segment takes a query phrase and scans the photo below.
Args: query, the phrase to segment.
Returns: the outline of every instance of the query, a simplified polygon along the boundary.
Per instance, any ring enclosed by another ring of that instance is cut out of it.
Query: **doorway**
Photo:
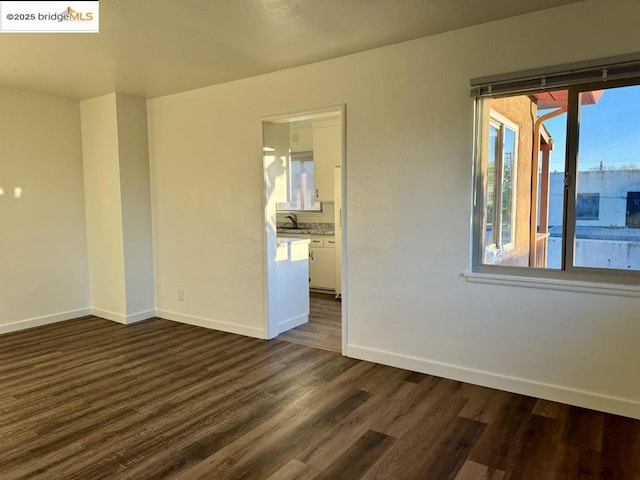
[[[262,122],[265,214],[265,333],[265,339],[275,338],[344,353],[347,335],[346,301],[345,239],[346,235],[344,194],[346,189],[345,176],[345,106],[337,106],[264,118]]]

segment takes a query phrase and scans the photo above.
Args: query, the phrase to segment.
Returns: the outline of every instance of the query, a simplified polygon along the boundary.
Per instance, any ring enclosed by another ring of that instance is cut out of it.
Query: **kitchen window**
[[[476,97],[476,155],[473,227],[473,272],[640,284],[640,230],[628,219],[640,211],[633,193],[640,192],[640,74],[640,60],[635,65],[635,76],[631,75],[629,65],[618,70],[614,67],[581,73],[585,80],[577,74],[559,73],[556,79],[552,74],[536,79],[527,75],[509,80],[479,79],[472,88],[472,95]],[[617,71],[622,78],[593,81],[593,76],[605,74]]]
[[[314,167],[313,156],[313,152],[305,152],[301,153],[291,153],[288,164],[289,202],[277,203],[277,211],[289,211],[300,212],[304,211],[313,212],[321,212],[321,203],[315,201]]]

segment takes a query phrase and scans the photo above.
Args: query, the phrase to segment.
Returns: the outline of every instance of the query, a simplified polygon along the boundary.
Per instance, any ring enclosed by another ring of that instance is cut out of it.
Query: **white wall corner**
[[[149,310],[143,311],[136,313],[127,315],[125,320],[126,324],[131,324],[139,322],[145,320],[153,318],[156,316],[156,311],[153,309]]]
[[[98,317],[109,320],[126,325],[127,323],[127,317],[126,315],[110,311],[98,308],[92,307],[91,310],[91,314]]]

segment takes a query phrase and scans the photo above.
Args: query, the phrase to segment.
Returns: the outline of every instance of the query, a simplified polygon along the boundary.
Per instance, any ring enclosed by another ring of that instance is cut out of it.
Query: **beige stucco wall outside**
[[[484,139],[488,136],[490,116],[494,112],[507,119],[518,127],[517,168],[516,182],[515,221],[515,248],[494,263],[528,266],[529,244],[529,230],[531,191],[531,173],[533,129],[534,121],[537,115],[537,106],[527,94],[509,97],[483,100],[482,117],[482,137],[483,175],[486,180],[486,168],[488,156],[488,142]]]

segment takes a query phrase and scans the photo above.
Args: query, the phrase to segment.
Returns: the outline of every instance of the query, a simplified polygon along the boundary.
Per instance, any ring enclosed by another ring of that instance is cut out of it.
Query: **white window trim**
[[[498,126],[500,132],[503,132],[502,125],[514,131],[515,135],[515,146],[514,144],[515,157],[513,161],[512,182],[512,188],[516,193],[517,181],[518,155],[519,141],[519,126],[508,118],[492,109],[489,109],[489,120],[488,125]],[[515,223],[517,195],[512,195],[511,218],[511,225],[512,239],[509,243],[503,244],[500,247],[494,242],[488,245],[484,245],[484,251],[489,250],[495,255],[506,253],[515,249]],[[503,159],[501,159],[499,175],[500,183],[502,182],[504,166]],[[499,209],[494,205],[495,212],[502,209],[502,188],[500,188]],[[502,228],[500,221],[500,225],[494,226],[494,230],[497,227]],[[504,137],[501,141],[504,149]],[[498,183],[498,178],[496,178],[496,186]],[[499,153],[503,156],[503,150]],[[494,197],[496,187],[494,185]],[[485,184],[485,191],[488,189]],[[494,198],[495,204],[497,197]]]
[[[488,95],[476,95],[474,135],[473,191],[472,202],[473,213],[471,223],[472,229],[471,242],[470,271],[462,274],[469,282],[531,287],[535,285],[542,285],[551,290],[559,290],[576,291],[609,295],[640,297],[640,270],[631,271],[618,269],[575,266],[563,263],[573,255],[573,241],[568,239],[575,239],[575,228],[568,221],[565,233],[565,250],[562,269],[544,269],[516,266],[505,267],[483,263],[484,247],[484,232],[482,228],[482,208],[480,196],[485,188],[481,181],[483,168],[481,154],[482,139],[484,134],[482,126],[482,96],[494,98],[490,91]],[[570,163],[570,158],[576,158],[578,145],[570,144],[569,138],[577,138],[578,130],[576,119],[579,114],[577,95],[584,91],[636,85],[640,85],[640,61],[638,73],[624,80],[584,82],[576,82],[569,88],[567,144],[567,187],[569,197],[575,197],[576,191],[577,163]],[[575,215],[575,204],[569,203],[565,208],[564,214],[570,217]],[[514,89],[512,95],[527,94],[525,90]],[[476,241],[477,235],[482,235],[482,240]],[[538,91],[540,87],[529,90]]]
[[[640,286],[619,284],[601,283],[587,281],[571,280],[546,277],[531,277],[503,274],[472,272],[464,272],[462,275],[468,283],[472,283],[516,287],[530,288],[591,294],[640,298]]]

